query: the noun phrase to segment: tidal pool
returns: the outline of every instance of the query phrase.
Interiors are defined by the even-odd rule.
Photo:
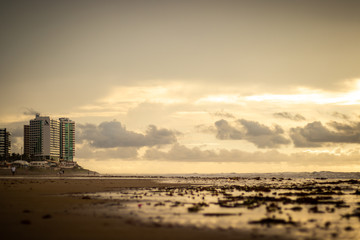
[[[187,186],[152,188],[139,188],[127,189],[117,192],[104,192],[82,195],[86,198],[94,198],[108,200],[103,203],[102,210],[111,209],[111,215],[124,216],[145,223],[160,226],[186,226],[202,228],[241,230],[245,229],[266,234],[277,234],[289,236],[296,239],[360,239],[360,180],[296,179],[268,178],[172,178],[160,180],[166,182],[191,184]]]

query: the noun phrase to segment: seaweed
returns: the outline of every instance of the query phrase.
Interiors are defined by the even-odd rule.
[[[263,218],[263,219],[256,221],[251,221],[247,222],[250,224],[254,224],[269,225],[267,226],[274,225],[293,225],[293,226],[297,225],[297,223],[291,220],[278,219],[274,218]]]
[[[242,214],[240,213],[204,213],[203,216],[210,217],[219,217],[234,216],[239,216]]]

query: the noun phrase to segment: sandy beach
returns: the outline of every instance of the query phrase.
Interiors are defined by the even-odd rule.
[[[60,177],[14,177],[4,177],[0,179],[0,190],[1,194],[0,201],[0,229],[3,239],[120,239],[276,239],[282,239],[277,236],[265,236],[248,231],[216,230],[169,226],[148,225],[132,221],[122,216],[108,216],[96,213],[96,206],[105,200],[95,199],[84,199],[80,197],[76,197],[69,195],[76,193],[88,193],[120,190],[126,188],[157,187],[165,185],[150,179],[75,179]]]

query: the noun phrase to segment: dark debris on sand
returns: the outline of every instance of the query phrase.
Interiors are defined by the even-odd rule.
[[[293,226],[297,225],[297,223],[290,220],[279,219],[273,218],[263,218],[263,219],[256,221],[249,221],[249,224],[258,224],[271,226],[272,225],[293,225]]]
[[[211,221],[217,221],[218,217],[220,222],[229,217],[240,219],[246,224],[252,225],[251,228],[259,228],[276,226],[301,232],[326,231],[330,239],[340,238],[344,232],[349,233],[353,232],[356,227],[350,226],[349,222],[356,218],[360,219],[360,199],[356,199],[360,193],[360,180],[342,180],[332,181],[325,179],[311,179],[304,181],[280,178],[273,178],[269,179],[257,178],[246,179],[242,178],[230,178],[227,184],[199,185],[201,184],[175,187],[162,187],[147,189],[141,189],[145,192],[127,193],[132,201],[137,201],[137,209],[143,210],[148,206],[155,207],[160,210],[167,210],[192,217],[203,217]],[[156,197],[156,199],[143,202],[145,198]],[[355,198],[355,202],[349,202],[349,196]],[[301,214],[307,216],[307,219],[298,218]],[[154,221],[155,225],[162,221]],[[185,212],[179,213],[182,209]],[[259,214],[250,216],[253,213]],[[331,218],[326,219],[332,214]],[[339,226],[340,221],[343,225]]]

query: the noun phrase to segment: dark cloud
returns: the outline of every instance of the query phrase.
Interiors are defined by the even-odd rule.
[[[340,123],[335,121],[332,121],[327,124],[336,130],[340,132],[348,134],[359,133],[360,131],[360,122],[341,123]]]
[[[289,119],[295,121],[303,121],[307,119],[303,116],[299,114],[294,114],[287,112],[277,112],[279,113],[274,113],[273,115],[278,118],[282,118]]]
[[[224,140],[246,140],[253,143],[260,148],[276,148],[290,143],[290,140],[283,136],[284,131],[280,126],[276,125],[272,128],[270,128],[264,125],[254,121],[249,121],[244,119],[240,119],[236,121],[234,126],[230,124],[224,119],[215,122],[216,132],[216,138]]]
[[[321,147],[321,145],[320,143],[308,141],[305,135],[307,135],[308,134],[304,134],[304,129],[299,127],[295,128],[292,128],[290,131],[290,136],[296,148],[297,147],[311,147],[309,148],[316,147]]]
[[[40,114],[39,111],[37,111],[32,108],[26,108],[24,112],[23,113],[24,115],[28,115],[35,116],[36,114]]]
[[[217,138],[223,140],[231,139],[234,140],[239,140],[244,138],[244,134],[243,129],[237,129],[237,128],[230,125],[227,121],[222,119],[223,120],[216,121],[215,123],[216,131],[217,129],[216,136]]]
[[[177,142],[177,137],[176,139],[177,132],[166,129],[158,129],[156,126],[152,125],[149,126],[145,134],[137,133],[132,131],[128,131],[120,122],[116,121],[112,121],[110,122],[101,122],[98,126],[91,124],[84,124],[86,125],[78,124],[77,126],[78,130],[77,132],[79,141],[87,141],[93,146],[99,148],[129,147],[136,147],[151,146],[169,144]]]
[[[309,123],[303,128],[299,127],[290,129],[290,135],[296,147],[320,147],[327,143],[360,143],[360,123],[352,123],[348,124],[333,122],[327,124],[335,130],[330,129],[326,127],[319,121],[314,121],[316,122]]]
[[[259,136],[266,135],[279,134],[283,133],[283,131],[281,127],[277,125],[276,125],[274,130],[272,130],[268,127],[264,125],[254,121],[250,121],[242,119],[239,119],[241,120],[237,120],[246,128],[247,134],[247,135],[252,136]]]

